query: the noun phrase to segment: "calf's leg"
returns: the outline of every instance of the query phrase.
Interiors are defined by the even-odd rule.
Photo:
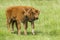
[[[12,34],[14,31],[14,21],[12,21]]]
[[[20,21],[17,21],[17,31],[19,36],[21,33],[20,28],[21,30],[21,26]]]
[[[26,22],[23,23],[24,27],[24,34],[27,35],[27,31],[28,23]]]
[[[11,24],[10,20],[7,19],[7,24],[8,32],[10,32],[10,22]]]
[[[31,22],[32,30],[32,34],[35,35],[34,28],[34,22],[35,21]]]

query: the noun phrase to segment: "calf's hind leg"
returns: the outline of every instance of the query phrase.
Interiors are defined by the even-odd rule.
[[[10,32],[10,28],[11,20],[8,20],[7,18],[7,26],[8,32]]]

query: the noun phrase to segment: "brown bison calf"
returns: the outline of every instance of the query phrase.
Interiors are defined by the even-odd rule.
[[[24,27],[24,33],[26,36],[27,32],[26,29],[27,31],[27,27],[28,21],[31,22],[32,28],[32,34],[34,35],[35,34],[34,31],[34,22],[37,18],[38,20],[39,11],[33,8],[34,7],[22,6],[15,6],[13,7],[9,7],[6,12],[7,22],[9,32],[10,30],[10,25],[12,22],[12,31],[14,31],[14,24],[15,22],[17,29],[19,35],[20,33],[21,25],[21,21],[23,23]]]

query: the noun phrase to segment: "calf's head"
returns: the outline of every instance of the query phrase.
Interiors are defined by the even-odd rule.
[[[39,10],[33,9],[31,10],[33,11],[31,11],[36,21],[37,18],[38,19],[39,14]]]
[[[38,19],[39,13],[39,11],[35,9],[31,8],[32,9],[26,10],[28,11],[24,10],[25,13],[24,14],[28,19],[29,21],[33,21]]]

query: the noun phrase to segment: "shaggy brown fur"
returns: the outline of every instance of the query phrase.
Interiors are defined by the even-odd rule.
[[[35,34],[34,31],[34,20],[38,19],[39,11],[33,8],[34,7],[22,6],[13,6],[15,7],[11,7],[7,8],[6,12],[7,22],[9,32],[10,30],[10,25],[12,22],[12,31],[14,31],[14,24],[15,22],[17,29],[19,35],[20,33],[21,25],[21,21],[23,23],[25,31],[24,29],[24,32],[25,36],[27,33],[26,29],[27,30],[28,21],[31,22],[32,28],[32,33]]]

